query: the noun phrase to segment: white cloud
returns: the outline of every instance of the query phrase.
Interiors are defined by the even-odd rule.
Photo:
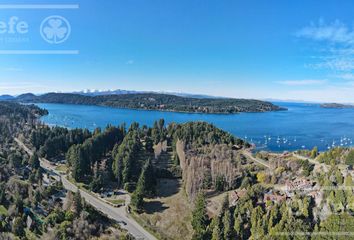
[[[349,27],[340,21],[338,20],[328,24],[323,21],[325,20],[319,20],[318,23],[312,23],[308,26],[301,29],[296,33],[296,37],[305,38],[315,41],[321,41],[325,45],[321,45],[320,56],[316,57],[319,61],[305,64],[305,66],[315,69],[328,69],[337,72],[341,72],[343,76],[338,78],[345,80],[349,80],[353,77],[344,74],[351,74],[354,70],[354,28]]]
[[[323,61],[318,63],[306,64],[308,67],[316,69],[320,69],[324,68],[329,69],[336,71],[340,71],[344,72],[353,71],[354,69],[354,58],[337,56],[332,56],[334,57],[327,58],[323,58]]]
[[[326,83],[327,80],[319,80],[311,79],[308,79],[304,80],[296,80],[278,81],[277,83],[282,85],[293,86],[300,86],[317,85],[321,85],[325,83]]]
[[[344,24],[338,20],[335,21],[327,25],[323,20],[319,20],[318,24],[315,23],[311,23],[310,26],[305,27],[295,33],[297,37],[302,37],[311,39],[319,41],[328,41],[334,43],[354,44],[354,33],[353,29],[350,29]]]
[[[348,80],[354,80],[354,74],[352,73],[343,73],[345,74],[337,75],[336,77],[341,79]]]

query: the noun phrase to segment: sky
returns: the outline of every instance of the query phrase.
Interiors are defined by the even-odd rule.
[[[350,0],[341,0],[340,4],[334,0],[300,0],[294,1],[268,0],[109,0],[45,1],[41,0],[31,1],[3,0],[0,4],[0,94],[18,94],[28,92],[40,93],[51,92],[68,92],[89,89],[103,90],[116,89],[194,93],[237,98],[273,99],[330,102],[354,103],[354,23],[353,14],[354,2]],[[1,9],[1,4],[55,4],[75,4],[79,8],[65,9]],[[65,38],[63,42],[54,44],[47,41],[53,39],[53,34]],[[47,50],[59,52],[69,51],[75,54],[39,54]],[[38,54],[24,54],[20,51],[34,51]],[[11,30],[11,21],[16,23]],[[58,21],[58,16],[66,21]],[[45,21],[53,17],[55,21]]]

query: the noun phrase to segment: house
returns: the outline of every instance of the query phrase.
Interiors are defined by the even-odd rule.
[[[297,191],[295,190],[306,191],[311,190],[313,185],[312,181],[305,179],[296,179],[292,181],[287,181],[285,185],[286,185],[286,191],[290,192],[291,191]]]
[[[274,193],[271,191],[269,192],[264,194],[263,202],[270,201],[278,203],[286,201],[287,197],[286,195],[281,195]]]
[[[229,195],[229,201],[231,206],[235,206],[238,200],[246,195],[247,191],[244,187],[243,189],[239,190],[235,190],[230,192]]]

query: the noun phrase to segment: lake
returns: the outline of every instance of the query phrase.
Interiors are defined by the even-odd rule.
[[[106,107],[79,105],[57,104],[36,104],[39,106],[48,110],[50,114],[41,118],[41,120],[48,125],[57,125],[72,128],[87,128],[92,130],[98,127],[104,128],[107,124],[118,125],[125,122],[128,125],[135,121],[142,125],[152,126],[154,121],[163,118],[167,124],[171,122],[183,123],[190,121],[205,121],[214,124],[220,128],[248,141],[254,143],[258,149],[262,149],[274,151],[280,151],[302,149],[311,149],[315,146],[318,146],[320,150],[325,150],[335,146],[352,146],[354,138],[354,109],[326,109],[322,108],[317,104],[293,103],[274,103],[288,109],[288,111],[271,112],[261,113],[245,113],[229,115],[211,114],[182,113],[138,110],[121,109]]]

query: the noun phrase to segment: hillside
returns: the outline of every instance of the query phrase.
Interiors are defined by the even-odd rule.
[[[354,108],[354,105],[345,104],[333,103],[323,103],[325,104],[321,104],[320,107],[325,108],[334,108],[339,109],[350,108]]]
[[[116,95],[92,96],[85,96],[77,94],[49,93],[40,96],[36,96],[29,94],[21,95],[15,99],[20,102],[45,103],[54,103],[73,104],[92,105],[107,106],[111,107],[135,109],[153,110],[200,113],[222,113],[227,114],[243,112],[259,112],[287,110],[268,102],[257,100],[222,98],[219,99],[203,98],[204,99],[183,97],[173,95],[150,93]]]

